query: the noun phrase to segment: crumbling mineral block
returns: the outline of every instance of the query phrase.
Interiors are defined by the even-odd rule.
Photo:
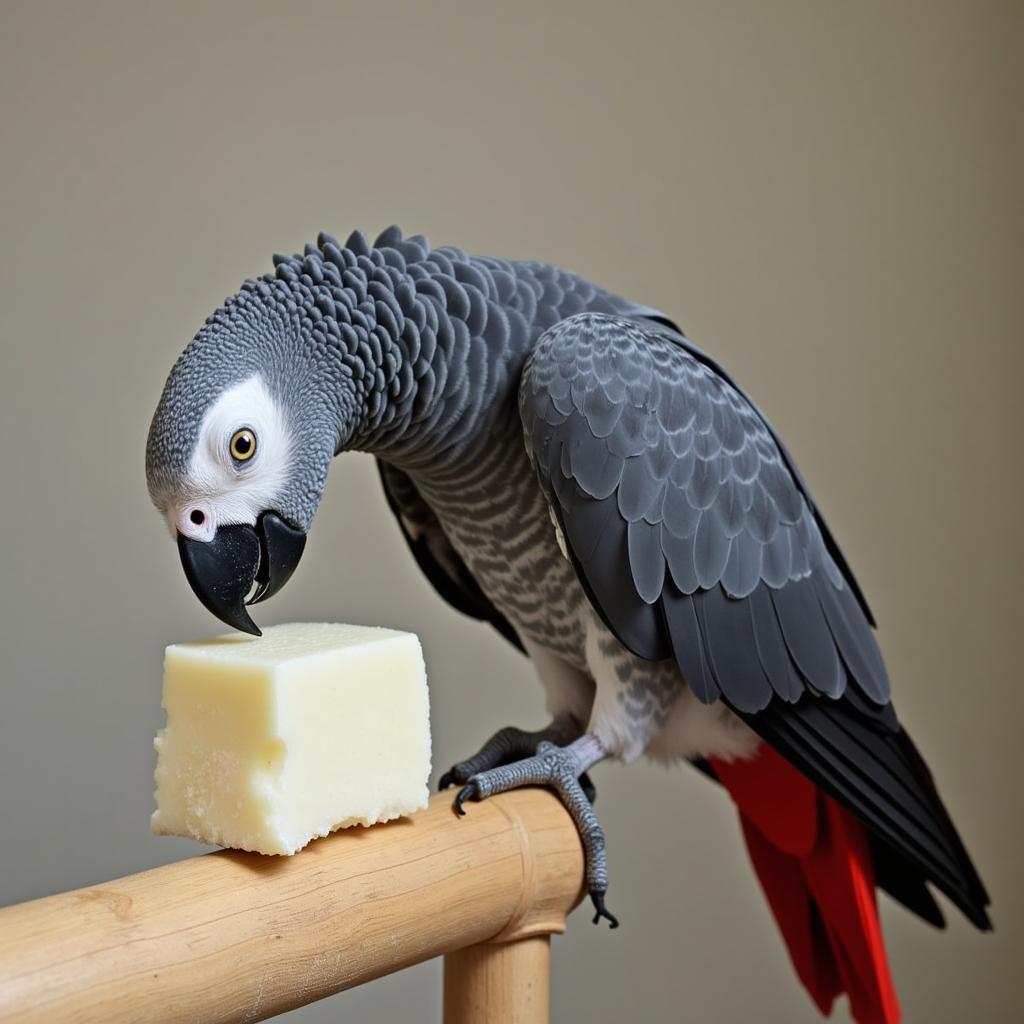
[[[384,822],[427,806],[430,763],[429,703],[422,650],[416,635],[384,628],[333,624],[296,623],[267,628],[261,638],[235,634],[207,641],[172,645],[166,649],[163,699],[168,725],[157,735],[156,809],[151,821],[153,832],[188,836],[209,843],[268,854],[293,854],[314,838],[351,825]]]

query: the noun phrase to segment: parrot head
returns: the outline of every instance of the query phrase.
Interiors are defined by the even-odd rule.
[[[308,529],[322,494],[330,461],[339,448],[346,398],[343,375],[329,373],[323,348],[312,339],[301,307],[288,292],[262,282],[249,282],[209,319],[172,368],[152,421],[147,442],[146,469],[149,493],[176,540],[186,578],[204,607],[230,626],[260,636],[246,606],[273,596],[292,575],[302,554]]]

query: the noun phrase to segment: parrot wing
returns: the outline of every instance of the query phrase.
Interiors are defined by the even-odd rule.
[[[523,371],[519,397],[526,444],[582,585],[605,623],[626,647],[644,659],[674,658],[692,691],[707,704],[721,698],[782,756],[864,823],[879,855],[876,882],[923,917],[942,920],[922,881],[934,882],[979,927],[988,927],[987,896],[924,765],[891,708],[889,680],[869,623],[869,613],[796,468],[757,408],[706,355],[664,323],[585,314],[565,319],[542,336]]]
[[[485,595],[466,564],[452,545],[439,521],[417,490],[409,476],[391,464],[378,459],[377,463],[386,500],[419,567],[440,596],[458,611],[477,620],[488,622],[507,640],[520,651],[525,650],[513,626]]]

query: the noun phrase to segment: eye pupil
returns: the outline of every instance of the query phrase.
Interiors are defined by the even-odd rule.
[[[190,514],[190,519],[193,524],[198,525],[202,525],[205,520],[204,513],[198,509],[194,509]]]
[[[230,452],[233,458],[239,461],[246,461],[252,457],[256,449],[256,439],[254,433],[248,429],[241,429],[232,436],[230,444]]]

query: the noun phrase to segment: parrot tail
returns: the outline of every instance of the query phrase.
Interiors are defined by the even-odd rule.
[[[874,868],[867,833],[858,820],[808,780],[765,742],[755,757],[746,761],[709,760],[709,766],[736,803],[751,860],[785,941],[796,972],[821,1012],[828,1016],[837,995],[847,993],[853,1018],[860,1024],[898,1024],[900,1010],[890,974],[876,905]]]

